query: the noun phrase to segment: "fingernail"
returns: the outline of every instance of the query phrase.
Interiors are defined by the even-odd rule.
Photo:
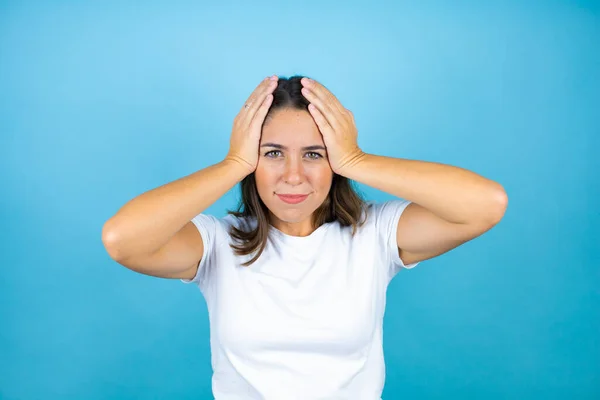
[[[275,81],[279,78],[275,75],[274,75],[269,78],[273,81]]]

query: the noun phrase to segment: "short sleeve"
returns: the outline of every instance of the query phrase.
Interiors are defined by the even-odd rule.
[[[410,269],[415,267],[419,262],[405,265],[399,256],[397,241],[397,228],[400,217],[406,208],[412,202],[405,200],[396,199],[380,203],[373,203],[372,208],[372,212],[375,218],[375,222],[376,228],[381,238],[382,251],[386,256],[385,258],[388,262],[387,275],[388,273],[388,283],[402,268]]]
[[[217,236],[217,227],[219,223],[218,219],[213,216],[205,214],[199,214],[190,221],[197,227],[203,242],[203,254],[195,276],[191,279],[180,279],[184,283],[194,283],[200,287],[200,289],[204,289],[208,283],[208,279],[212,271],[214,262],[215,245]]]

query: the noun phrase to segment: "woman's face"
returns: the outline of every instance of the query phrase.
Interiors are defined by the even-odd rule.
[[[333,172],[329,164],[325,147],[321,134],[311,115],[306,110],[282,109],[277,112],[264,124],[259,149],[259,159],[255,175],[258,194],[270,211],[270,221],[273,226],[285,233],[296,236],[306,236],[314,230],[311,221],[312,214],[323,202],[327,197],[332,184]],[[303,199],[288,199],[280,196],[285,194],[298,195],[308,195]]]

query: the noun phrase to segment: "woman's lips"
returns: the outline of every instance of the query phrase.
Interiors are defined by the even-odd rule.
[[[277,194],[277,195],[280,199],[286,203],[291,204],[297,204],[305,200],[308,196],[309,195],[283,195]]]

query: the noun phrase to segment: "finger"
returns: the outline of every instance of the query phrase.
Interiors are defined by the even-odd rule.
[[[257,110],[253,118],[250,123],[251,130],[256,129],[260,129],[264,121],[265,117],[268,112],[273,100],[273,94],[268,94],[260,106]]]
[[[320,131],[323,136],[333,135],[333,128],[320,110],[313,104],[309,104],[308,109],[311,115],[317,124]]]
[[[260,106],[265,97],[275,89],[278,83],[270,78],[272,77],[267,77],[261,82],[249,97],[246,102],[242,107],[240,113],[242,115],[242,119],[246,121],[251,121],[256,111]]]
[[[240,114],[245,115],[252,105],[254,105],[269,86],[272,82],[270,78],[271,77],[267,77],[261,81],[261,82],[250,95],[245,102],[240,111]]]
[[[339,117],[339,112],[337,112],[337,109],[332,108],[330,104],[324,101],[313,92],[307,88],[303,88],[302,91],[303,94],[309,102],[316,106],[321,115],[323,116],[334,129],[339,129],[341,126],[341,121]]]
[[[323,101],[329,105],[332,110],[336,110],[342,114],[345,110],[345,109],[339,100],[335,96],[332,92],[328,90],[325,86],[318,82],[307,78],[302,78],[301,82],[305,88],[306,87],[310,90],[317,96],[323,99]]]

